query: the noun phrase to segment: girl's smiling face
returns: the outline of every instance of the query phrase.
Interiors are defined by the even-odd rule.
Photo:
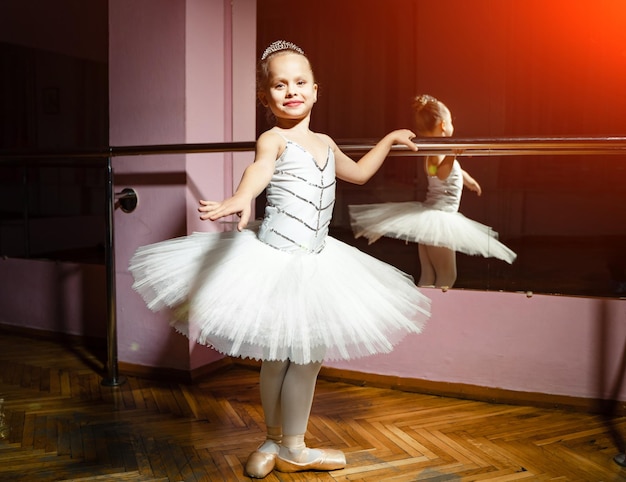
[[[283,119],[296,120],[301,119],[309,115],[317,98],[317,87],[309,61],[302,55],[295,53],[288,52],[275,55],[268,64],[268,76],[266,86],[259,94],[259,99],[264,106],[268,107],[277,119]]]

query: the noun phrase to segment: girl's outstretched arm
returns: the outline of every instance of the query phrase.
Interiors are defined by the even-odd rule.
[[[480,196],[482,192],[481,186],[479,184],[472,176],[470,176],[468,172],[462,169],[463,182],[466,187],[470,190],[476,192],[478,196]]]
[[[239,185],[233,196],[222,201],[211,201],[199,200],[200,205],[198,209],[201,219],[214,221],[229,215],[236,214],[241,217],[236,229],[240,231],[246,227],[250,218],[252,207],[252,202],[265,188],[269,183],[273,174],[276,160],[281,146],[282,139],[274,133],[266,132],[258,138],[256,145],[255,161],[245,169]]]
[[[388,155],[393,145],[398,144],[402,144],[408,147],[413,151],[419,150],[412,139],[416,137],[414,133],[407,129],[399,129],[388,134],[382,139],[367,153],[357,162],[353,160],[340,150],[333,140],[329,137],[325,136],[332,148],[335,156],[336,164],[336,177],[342,180],[352,183],[361,185],[368,181],[379,169]]]

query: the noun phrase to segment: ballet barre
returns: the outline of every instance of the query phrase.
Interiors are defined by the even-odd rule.
[[[532,155],[605,155],[626,154],[626,137],[606,137],[600,138],[595,137],[591,138],[504,138],[482,139],[444,138],[435,140],[418,139],[414,141],[418,147],[418,151],[412,151],[406,146],[393,146],[390,156],[400,156],[454,155],[470,157],[475,156],[509,156]],[[365,152],[371,149],[374,145],[360,144],[346,144],[340,146],[343,151],[349,153]]]
[[[611,137],[549,137],[483,138],[418,138],[414,141],[419,150],[414,152],[405,146],[397,145],[393,146],[390,155],[395,156],[421,156],[437,154],[456,154],[461,156],[570,155],[605,154],[626,154],[626,136]],[[234,142],[124,146],[112,146],[107,149],[82,151],[44,152],[3,151],[0,155],[0,164],[43,165],[51,162],[58,167],[60,159],[64,159],[69,165],[77,158],[82,163],[105,158],[146,155],[185,154],[255,151],[256,142],[252,141]],[[366,139],[356,142],[352,140],[338,140],[337,145],[346,153],[364,153],[373,148],[377,140]]]

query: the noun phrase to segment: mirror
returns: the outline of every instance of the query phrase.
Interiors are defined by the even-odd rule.
[[[307,52],[319,84],[319,98],[312,117],[311,129],[329,134],[339,143],[360,139],[377,140],[393,129],[412,126],[411,101],[416,94],[428,93],[443,101],[452,111],[456,138],[483,138],[606,137],[626,135],[626,95],[626,31],[622,27],[626,6],[622,0],[586,0],[570,3],[529,0],[522,3],[491,0],[424,2],[413,0],[366,0],[320,1],[306,13],[306,22],[294,21],[293,12],[274,0],[258,3],[257,38],[258,55],[272,40],[292,40]],[[481,198],[464,189],[460,210],[465,216],[493,227],[519,256],[512,266],[495,259],[457,254],[458,277],[455,288],[612,297],[626,296],[626,208],[626,155],[570,155],[460,157],[461,164],[483,187]],[[420,269],[416,245],[385,238],[369,246],[366,241],[353,239],[347,215],[347,204],[424,199],[426,178],[421,168],[421,157],[390,157],[376,176],[363,187],[339,183],[332,234],[418,277]],[[260,133],[269,127],[260,108],[257,125]]]

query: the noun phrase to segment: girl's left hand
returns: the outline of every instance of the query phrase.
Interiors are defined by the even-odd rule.
[[[399,129],[391,133],[393,142],[393,144],[400,144],[404,145],[408,147],[413,151],[418,151],[418,146],[412,141],[416,137],[415,133],[408,129]]]

